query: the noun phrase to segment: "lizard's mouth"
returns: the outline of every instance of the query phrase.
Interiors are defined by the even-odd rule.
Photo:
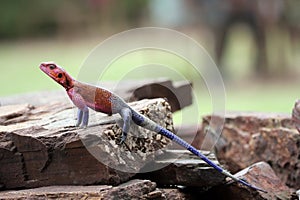
[[[40,64],[39,68],[45,73],[47,73],[46,67],[42,64]]]
[[[45,65],[41,64],[39,67],[43,72],[52,78],[55,78],[56,76],[56,74],[51,71],[49,71]]]

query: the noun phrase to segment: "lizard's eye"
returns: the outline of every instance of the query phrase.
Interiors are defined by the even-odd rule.
[[[62,73],[59,73],[58,76],[58,78],[62,78],[63,74],[62,76]]]
[[[56,68],[56,66],[52,64],[48,66],[50,67],[49,68],[52,70]]]

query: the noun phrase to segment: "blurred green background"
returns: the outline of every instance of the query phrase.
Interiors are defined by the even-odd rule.
[[[76,77],[81,65],[92,49],[102,41],[114,34],[133,28],[148,26],[154,26],[175,29],[193,38],[207,50],[219,67],[223,76],[227,95],[226,110],[254,111],[290,112],[296,99],[300,96],[299,86],[300,68],[300,45],[300,4],[295,0],[254,1],[232,0],[126,0],[119,1],[113,0],[68,0],[62,1],[54,0],[50,1],[42,0],[21,0],[17,1],[1,0],[0,7],[0,96],[5,96],[29,92],[62,89],[38,70],[39,64],[44,61],[55,61],[65,68],[68,72]],[[201,109],[202,115],[210,112],[210,99],[204,90],[201,96],[201,90],[198,97],[203,99]],[[122,74],[130,64],[129,59],[127,64],[123,62],[118,72]],[[179,70],[184,74],[189,74],[188,67],[183,64]],[[114,73],[105,79],[117,79]],[[189,77],[193,82],[193,76]],[[141,78],[147,80],[146,76]]]

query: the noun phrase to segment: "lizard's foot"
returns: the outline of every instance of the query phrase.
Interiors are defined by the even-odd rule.
[[[127,145],[125,141],[126,141],[126,136],[123,135],[119,143],[120,146],[126,145],[124,146],[128,149],[127,150],[131,152],[131,150],[128,145]]]
[[[127,136],[128,131],[129,133],[131,118],[132,114],[130,109],[129,108],[125,108],[120,111],[120,114],[124,122],[123,124],[122,133],[121,144],[125,143]]]
[[[82,121],[83,114],[83,110],[82,112],[79,108],[78,110],[77,117],[77,122],[75,126],[78,127],[79,127]]]
[[[87,127],[88,126],[80,123],[76,123],[75,128],[78,129],[86,129]]]
[[[127,136],[127,133],[126,132],[122,132],[122,137],[120,143],[120,145],[124,144],[126,140]]]
[[[80,128],[85,129],[87,128],[87,125],[83,124],[80,126]]]

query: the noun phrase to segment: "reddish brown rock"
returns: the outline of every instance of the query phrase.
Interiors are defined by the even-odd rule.
[[[138,200],[142,199],[146,199],[145,196],[146,196],[151,192],[153,192],[156,188],[156,183],[152,182],[148,180],[132,180],[130,181],[122,184],[104,192],[102,198],[106,200],[125,199],[134,199]]]
[[[51,186],[43,187],[32,189],[28,189],[9,191],[0,191],[0,199],[13,200],[40,199],[38,200],[51,199],[71,199],[75,200],[84,199],[101,199],[104,191],[108,190],[112,188],[112,186],[104,185],[97,185],[95,186]]]
[[[251,189],[239,183],[230,181],[229,184],[214,188],[213,190],[209,191],[204,195],[205,199],[211,199],[228,200],[226,199],[235,200],[251,200],[255,199],[262,200],[271,200],[278,199],[283,200],[294,199],[293,191],[284,184],[276,175],[272,169],[267,163],[263,162],[259,162],[254,164],[251,166],[235,174],[235,176],[241,178],[245,180],[249,183],[266,191],[267,193]]]
[[[300,132],[300,100],[297,100],[295,103],[292,113],[292,117],[295,123],[295,125],[298,131]]]
[[[135,179],[115,187],[108,185],[81,186],[51,186],[43,187],[32,189],[27,189],[11,191],[0,191],[0,199],[14,200],[37,199],[67,199],[78,200],[85,199],[90,200],[103,199],[105,200],[116,199],[149,200],[190,200],[195,199],[198,197],[189,195],[178,189],[172,188],[156,188],[156,183],[152,182],[148,180],[139,180]]]
[[[19,190],[13,191],[4,191],[0,192],[0,199],[16,200],[31,199],[71,199],[75,200],[84,199],[103,199],[107,200],[114,199],[148,199],[147,196],[151,197],[151,193],[156,189],[156,183],[146,180],[133,180],[115,187],[107,185],[83,186],[53,186],[43,187],[32,189]],[[162,197],[163,193],[158,190],[160,195],[156,197]],[[165,199],[164,197],[160,199]]]
[[[264,199],[268,200],[279,199],[291,199],[293,191],[285,185],[280,178],[278,178],[272,168],[267,163],[263,162],[258,162],[234,175],[245,180],[251,184],[263,189],[267,193],[262,192],[254,191],[238,183],[233,184],[229,187],[228,194],[230,191],[230,199],[248,200],[253,199]],[[235,186],[238,184],[240,187]]]
[[[277,128],[282,127],[290,129],[295,129],[295,124],[293,120],[291,119],[291,115],[289,114],[266,113],[250,112],[230,112],[223,116],[225,119],[225,125],[230,125],[236,128],[246,132],[255,133],[259,131],[261,127],[270,128]],[[212,116],[208,115],[203,118],[203,125],[205,125],[201,128],[205,129],[208,126],[210,121],[212,117],[218,118],[222,117],[217,115]]]
[[[128,136],[127,145],[118,146],[118,141],[121,135],[121,129],[118,125],[120,117],[114,116],[107,116],[99,113],[91,112],[89,128],[83,129],[79,129],[74,126],[75,122],[74,117],[76,112],[70,103],[66,102],[59,102],[42,106],[33,107],[26,105],[22,105],[14,107],[9,106],[9,109],[5,106],[0,107],[0,118],[3,119],[0,128],[0,184],[2,188],[28,188],[52,185],[75,185],[98,184],[111,184],[115,185],[126,181],[142,168],[148,161],[153,159],[170,141],[163,137],[157,137],[156,133],[151,132],[139,127],[132,127],[132,131]],[[130,104],[136,109],[163,126],[172,129],[172,118],[169,105],[163,99],[153,99]],[[18,123],[12,123],[12,121],[18,121]],[[122,171],[115,169],[125,169]]]
[[[262,114],[230,114],[225,117],[225,125],[221,136],[216,146],[217,157],[227,166],[229,170],[235,172],[244,168],[256,162],[263,161],[269,163],[279,177],[289,186],[296,188],[300,188],[300,135],[296,129],[293,121],[288,115]],[[204,128],[209,123],[209,116],[204,119]]]
[[[129,90],[127,89],[128,92],[132,92],[132,93],[128,99],[130,101],[135,101],[143,99],[154,98],[166,98],[170,104],[173,112],[177,111],[187,106],[192,104],[192,85],[190,82],[184,81],[179,81],[172,83],[171,81],[167,80],[156,80],[155,82],[145,83],[137,88],[133,90]],[[120,89],[115,93],[122,93],[122,91],[125,91]],[[134,83],[134,87],[136,87],[136,83]]]
[[[19,104],[17,105],[13,105],[5,106],[1,107],[0,118],[0,125],[7,125],[24,121],[25,120],[26,120],[27,115],[34,107],[28,104]]]
[[[182,191],[178,189],[166,188],[159,188],[159,192],[160,191],[162,192],[162,196],[163,198],[161,199],[170,200],[189,200],[198,199],[197,196],[192,196],[191,194],[185,193]]]

